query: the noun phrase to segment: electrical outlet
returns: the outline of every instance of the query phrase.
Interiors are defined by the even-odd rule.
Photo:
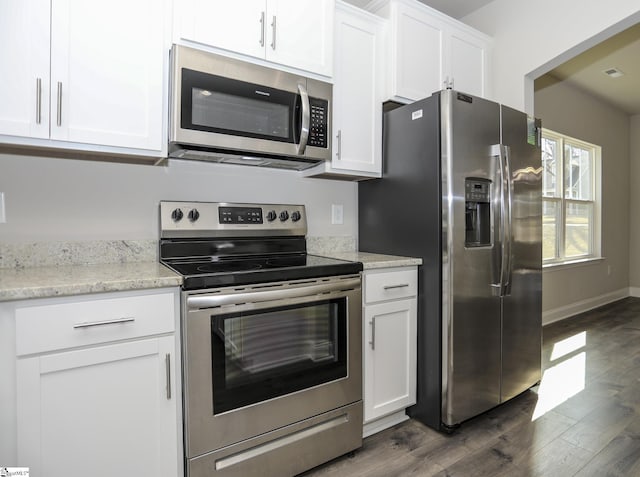
[[[331,209],[331,223],[335,225],[342,225],[343,223],[343,205],[341,204],[332,204]]]
[[[4,197],[4,193],[0,191],[0,223],[6,223],[5,204]]]

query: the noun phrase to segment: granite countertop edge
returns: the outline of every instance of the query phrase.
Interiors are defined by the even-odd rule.
[[[357,252],[332,252],[324,253],[323,256],[344,260],[360,262],[363,264],[363,270],[399,267],[412,266],[417,266],[422,264],[422,259],[413,257],[398,256],[356,251]]]
[[[74,265],[0,269],[0,302],[31,299],[36,298],[47,298],[109,292],[172,287],[179,287],[182,283],[182,277],[157,262],[127,262],[127,263],[83,265]]]
[[[69,296],[98,293],[173,287],[179,287],[182,283],[182,277],[157,262],[126,262],[105,264],[52,266],[0,269],[0,302]],[[363,252],[332,252],[321,255],[342,260],[361,262],[364,270],[420,265],[422,260],[417,258],[378,254]]]

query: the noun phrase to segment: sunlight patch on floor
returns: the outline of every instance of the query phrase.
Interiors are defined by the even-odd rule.
[[[581,352],[561,361],[545,370],[542,377],[538,392],[538,401],[532,417],[532,422],[578,393],[585,389],[586,373],[586,351]],[[583,348],[586,344],[586,332],[581,332],[554,345],[551,356],[551,361],[557,360]]]
[[[569,354],[586,346],[586,330],[570,337],[555,343],[551,355],[550,360],[553,361]]]

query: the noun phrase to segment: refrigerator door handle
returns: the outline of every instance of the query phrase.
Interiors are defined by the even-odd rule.
[[[491,151],[491,155],[497,158],[498,166],[499,184],[499,209],[500,213],[499,228],[499,240],[500,246],[499,261],[499,282],[491,284],[493,296],[504,296],[507,288],[508,277],[510,262],[509,264],[510,250],[509,239],[510,235],[509,228],[510,228],[509,185],[507,158],[508,153],[504,145],[500,144],[492,145]]]
[[[512,212],[513,190],[512,176],[510,171],[511,155],[511,150],[509,146],[503,145],[504,154],[503,155],[504,159],[505,185],[506,186],[503,197],[505,201],[506,214],[505,221],[506,226],[505,233],[505,245],[503,255],[506,263],[504,268],[506,276],[502,283],[503,287],[502,296],[509,296],[511,293],[512,269],[512,238]]]

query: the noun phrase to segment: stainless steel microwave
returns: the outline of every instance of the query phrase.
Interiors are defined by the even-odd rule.
[[[331,158],[331,119],[332,87],[329,83],[179,45],[173,45],[171,55],[172,68],[170,111],[169,157],[302,170]]]

